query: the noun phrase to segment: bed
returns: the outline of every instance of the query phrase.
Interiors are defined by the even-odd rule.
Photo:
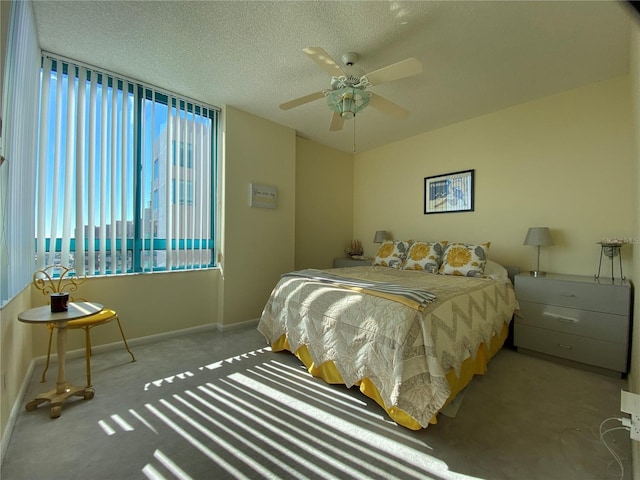
[[[442,242],[396,242],[382,244],[373,265],[323,270],[305,270],[284,274],[273,290],[262,313],[258,328],[274,351],[290,351],[300,359],[311,374],[331,383],[358,386],[363,393],[378,403],[397,424],[418,431],[437,421],[437,415],[471,380],[474,375],[485,373],[489,361],[504,344],[516,304],[513,288],[503,267],[486,259],[488,244],[478,245]],[[466,254],[455,253],[453,247],[467,250]]]

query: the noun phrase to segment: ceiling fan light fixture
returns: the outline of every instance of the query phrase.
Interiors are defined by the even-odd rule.
[[[330,109],[339,113],[342,117],[347,119],[352,118],[369,104],[371,93],[365,91],[365,90],[353,87],[345,87],[331,91],[327,96],[327,103]]]

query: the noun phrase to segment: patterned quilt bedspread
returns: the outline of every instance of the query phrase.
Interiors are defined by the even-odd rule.
[[[367,377],[374,383],[386,405],[403,409],[425,427],[451,394],[446,375],[451,368],[458,372],[463,361],[476,353],[481,343],[488,345],[494,335],[502,331],[505,322],[509,322],[515,309],[515,295],[511,285],[489,279],[427,274],[423,272],[371,266],[327,270],[337,275],[360,280],[401,285],[413,289],[431,292],[436,298],[419,311],[398,302],[313,279],[293,276],[284,276],[275,287],[263,311],[258,329],[271,344],[285,334],[293,353],[305,344],[316,366],[332,360],[349,388]]]

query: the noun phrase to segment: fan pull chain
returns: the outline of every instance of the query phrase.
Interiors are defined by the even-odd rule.
[[[353,153],[356,153],[356,115],[354,115],[353,120]]]

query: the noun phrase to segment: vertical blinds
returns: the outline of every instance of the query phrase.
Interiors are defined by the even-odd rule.
[[[141,183],[141,199],[150,198],[151,208],[142,208],[141,237],[149,246],[145,254],[149,258],[164,258],[165,269],[184,268],[193,268],[198,265],[206,265],[212,262],[212,249],[207,246],[212,245],[213,167],[212,156],[214,143],[211,135],[216,129],[217,111],[173,96],[169,96],[150,88],[143,88],[142,93],[143,98],[142,137],[148,139],[153,138],[154,142],[141,142],[142,171],[153,172],[153,181]],[[148,265],[155,262],[144,262]]]
[[[217,125],[217,111],[174,96],[170,96],[132,81],[46,56],[42,60],[42,72],[36,234],[36,255],[38,267],[56,263],[75,266],[76,272],[87,275],[207,267],[213,263],[213,235],[212,222],[214,129]]]
[[[2,154],[6,160],[0,167],[0,307],[16,295],[30,283],[34,267],[33,247],[34,231],[33,217],[36,185],[34,181],[36,162],[38,92],[38,76],[40,64],[40,51],[32,8],[29,2],[11,2],[3,85],[3,115]]]

